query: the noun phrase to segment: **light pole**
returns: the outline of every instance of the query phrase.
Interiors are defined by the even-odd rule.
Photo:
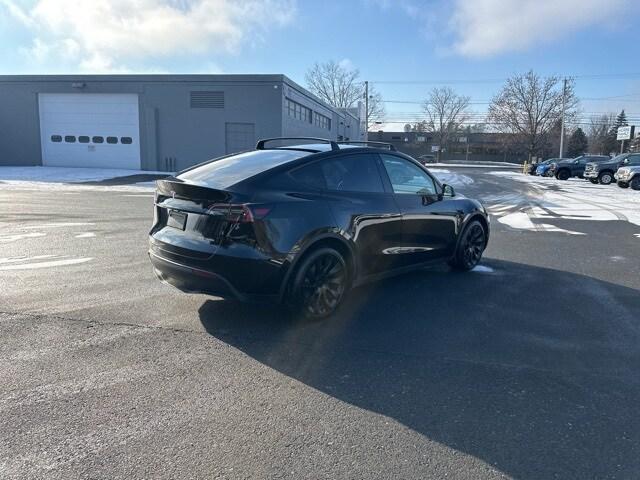
[[[566,93],[567,83],[566,77],[563,82],[562,110],[561,125],[560,148],[559,154],[559,158],[562,159],[563,157],[564,138],[565,120]]]
[[[369,100],[368,89],[368,81],[364,81],[365,89],[365,118],[364,127],[365,131],[364,138],[365,141],[368,141],[368,121],[369,115],[368,104]]]

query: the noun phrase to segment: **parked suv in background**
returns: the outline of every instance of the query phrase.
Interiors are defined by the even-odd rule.
[[[567,180],[572,177],[578,177],[583,178],[584,171],[587,163],[593,162],[598,163],[606,161],[610,159],[610,156],[598,155],[584,155],[571,159],[567,159],[551,164],[551,171],[556,178],[560,180]]]
[[[624,166],[619,169],[616,174],[617,183],[619,187],[624,188],[628,188],[630,185],[633,190],[640,190],[640,164],[636,164],[633,166]]]
[[[628,165],[640,165],[640,154],[624,153],[617,156],[608,161],[600,162],[591,162],[587,163],[584,173],[584,178],[589,180],[594,184],[599,183],[605,185],[607,185],[615,181],[614,176],[620,167]]]

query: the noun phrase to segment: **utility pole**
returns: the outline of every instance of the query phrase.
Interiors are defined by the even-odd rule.
[[[365,128],[364,136],[364,140],[368,142],[368,125],[369,113],[368,104],[369,100],[368,87],[368,81],[364,81],[365,89],[365,115],[364,130]]]
[[[562,111],[561,124],[561,130],[560,145],[559,158],[562,159],[563,157],[564,138],[565,122],[565,114],[566,98],[567,80],[565,76],[563,83]]]

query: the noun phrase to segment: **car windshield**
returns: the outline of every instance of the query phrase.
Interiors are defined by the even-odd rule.
[[[177,178],[212,188],[224,189],[262,172],[287,162],[301,158],[312,153],[307,151],[278,149],[279,150],[257,150],[230,156],[201,165],[177,175]]]
[[[626,159],[629,155],[629,153],[622,153],[624,154],[620,154],[612,158],[612,161],[616,162],[620,162]]]

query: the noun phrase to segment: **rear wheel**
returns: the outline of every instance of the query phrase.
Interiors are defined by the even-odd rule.
[[[321,248],[312,252],[303,260],[294,277],[292,289],[292,303],[293,309],[307,319],[320,319],[328,317],[337,310],[343,299],[348,286],[349,277],[347,263],[341,254],[332,248]]]
[[[629,184],[625,182],[619,181],[618,180],[617,185],[621,188],[628,188],[629,186]]]
[[[640,177],[636,176],[631,180],[630,185],[633,190],[640,190]]]
[[[563,181],[568,180],[568,179],[570,176],[569,170],[563,169],[559,171],[558,171],[556,175],[556,178]]]
[[[601,172],[598,178],[598,182],[603,185],[607,185],[611,184],[614,179],[613,180],[613,175],[609,172]]]
[[[593,184],[598,184],[598,179],[594,179],[592,178],[588,180]]]
[[[486,232],[483,226],[478,220],[474,220],[467,226],[463,232],[457,247],[454,257],[449,263],[452,268],[462,271],[468,271],[477,266],[480,261],[487,242]]]

